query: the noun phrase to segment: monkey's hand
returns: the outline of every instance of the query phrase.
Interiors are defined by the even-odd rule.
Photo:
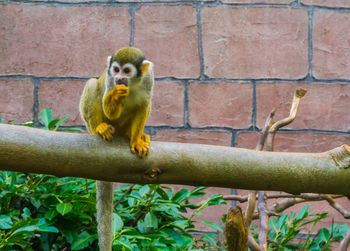
[[[142,136],[138,138],[131,142],[130,143],[131,148],[131,152],[136,154],[137,151],[138,155],[138,156],[142,158],[148,155],[149,154],[150,144],[151,142],[149,136],[150,135],[144,134]],[[148,138],[146,137],[144,136],[148,136]]]
[[[127,86],[123,85],[116,85],[112,90],[108,92],[104,99],[103,103],[105,115],[106,115],[108,119],[113,120],[117,119],[120,115],[122,110],[122,102],[129,94],[129,89]]]
[[[100,135],[105,140],[110,141],[113,137],[114,132],[115,134],[115,128],[113,126],[103,122],[99,124],[96,129],[96,134]]]
[[[129,95],[129,88],[127,86],[123,85],[117,85],[110,91],[110,95],[114,98],[113,99],[117,101],[118,100],[122,99]]]

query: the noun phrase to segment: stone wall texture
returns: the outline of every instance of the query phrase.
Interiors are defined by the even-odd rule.
[[[144,51],[148,59],[154,62],[156,81],[151,115],[147,123],[147,128],[154,140],[208,144],[254,148],[268,112],[277,107],[276,119],[287,117],[295,88],[301,87],[309,91],[302,100],[296,120],[277,135],[275,151],[321,152],[343,144],[350,144],[350,0],[192,0],[101,0],[13,1],[1,0],[0,6],[0,112],[3,123],[14,119],[20,123],[38,119],[41,109],[50,106],[55,117],[70,116],[63,126],[83,126],[78,109],[80,95],[87,79],[100,76],[105,66],[106,58],[119,48],[126,46],[136,46]],[[339,224],[350,223],[324,202],[311,202],[311,212],[329,211],[333,214],[322,224],[329,225],[333,219]],[[218,206],[206,211],[200,218],[217,222],[233,203],[229,202],[226,206]],[[219,192],[224,194],[239,193],[246,194],[246,191],[237,191],[233,185],[232,189],[210,188],[209,193]],[[350,200],[342,199],[338,202],[350,210]],[[291,209],[298,210],[300,206]]]

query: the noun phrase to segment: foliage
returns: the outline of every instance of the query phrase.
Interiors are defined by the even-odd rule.
[[[97,250],[97,241],[95,217],[96,212],[95,205],[95,181],[76,178],[58,178],[46,175],[22,174],[11,172],[0,172],[0,250],[60,250],[65,247],[69,247],[73,250]],[[203,186],[192,190],[182,189],[175,193],[172,188],[164,187],[157,185],[135,185],[131,192],[125,193],[130,185],[124,185],[117,188],[115,192],[115,197],[118,204],[114,214],[114,223],[115,229],[114,246],[116,250],[174,250],[202,250],[216,246],[215,237],[209,234],[205,234],[198,240],[190,234],[199,232],[195,230],[193,216],[200,214],[201,210],[209,206],[223,203],[222,197],[218,195],[213,195],[208,199],[198,204],[188,203],[187,200],[205,195]],[[189,208],[194,210],[188,218],[183,215]],[[220,229],[217,225],[207,222],[203,222],[216,230]],[[194,246],[201,245],[201,249]]]
[[[203,209],[209,206],[225,203],[221,195],[215,194],[198,204],[189,203],[188,200],[204,196],[204,187],[197,187],[191,191],[184,188],[175,193],[173,188],[159,185],[134,185],[132,193],[125,193],[129,190],[129,185],[124,185],[117,188],[116,199],[118,203],[114,217],[115,221],[115,226],[114,247],[118,250],[153,250],[204,250],[216,248],[219,249],[216,245],[215,235],[206,233],[200,233],[195,227],[195,223],[199,223],[208,225],[216,231],[222,229],[217,225],[210,222],[202,221],[198,222],[194,221],[194,216],[199,215]],[[196,239],[192,234],[201,234],[200,238]],[[190,216],[184,216],[185,213]]]
[[[56,250],[70,245],[74,251],[87,246],[95,239],[96,226],[94,222],[95,201],[94,182],[88,180],[73,178],[58,178],[46,175],[21,174],[12,172],[0,172],[0,250],[50,250],[50,248]],[[89,239],[84,239],[83,244],[81,236],[89,236]]]
[[[61,118],[53,119],[52,112],[51,108],[46,108],[42,110],[40,115],[40,119],[36,121],[30,121],[23,124],[25,126],[31,127],[33,126],[40,121],[43,125],[45,130],[62,131],[84,131],[80,128],[76,127],[60,127],[65,120],[69,117],[69,115],[65,115],[65,116]],[[12,123],[16,121],[15,120],[9,120],[8,123]],[[0,124],[2,120],[0,116]]]
[[[350,227],[347,225],[332,224],[329,228],[322,228],[314,235],[311,234],[314,228],[319,221],[329,216],[328,213],[317,214],[308,212],[309,208],[309,205],[305,205],[297,214],[293,212],[289,215],[283,213],[279,218],[271,218],[269,221],[269,250],[279,251],[296,250],[309,250],[307,251],[331,250],[331,244],[341,239],[350,231]],[[308,228],[306,235],[300,234],[301,230],[304,230]],[[258,235],[257,233],[253,235],[257,239]],[[299,237],[299,240],[295,239]]]

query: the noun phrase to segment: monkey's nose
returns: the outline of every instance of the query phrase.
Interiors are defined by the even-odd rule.
[[[128,86],[128,79],[126,78],[119,78],[121,79],[117,79],[116,82],[117,85],[122,85],[122,84],[126,86]]]

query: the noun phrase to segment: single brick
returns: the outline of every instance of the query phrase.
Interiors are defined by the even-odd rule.
[[[252,107],[252,97],[253,93],[252,86],[248,83],[191,83],[189,86],[189,122],[192,127],[223,127],[242,128],[246,128],[251,125]]]
[[[309,133],[277,133],[275,139],[274,147],[274,151],[283,152],[322,152],[327,151],[340,146],[344,144],[350,145],[350,137],[347,135],[323,134]],[[259,134],[257,133],[250,133],[240,132],[237,137],[236,146],[241,148],[254,149],[257,143]]]
[[[199,76],[200,68],[198,52],[198,38],[196,12],[194,6],[143,6],[136,11],[135,20],[135,46],[143,50],[149,60],[153,61],[155,65],[155,75],[158,77],[171,76],[181,78],[196,78]]]
[[[162,125],[177,126],[184,126],[184,88],[181,84],[173,82],[157,82],[154,87],[154,92],[152,100],[152,107],[151,114],[148,120],[146,125],[158,126]]]
[[[29,80],[22,80],[0,80],[0,115],[2,118],[2,123],[7,123],[8,120],[15,120],[15,123],[21,123],[31,121],[33,120],[34,93],[34,84]]]
[[[314,16],[313,29],[313,70],[315,78],[326,79],[334,78],[341,79],[350,79],[350,49],[349,45],[350,37],[349,29],[350,23],[350,13],[344,13],[325,11],[317,11]]]
[[[69,80],[67,81],[44,81],[40,82],[39,91],[39,113],[43,108],[49,107],[52,111],[53,115],[53,119],[61,118],[67,114],[70,116],[62,125],[84,125],[84,123],[80,116],[79,111],[79,102],[83,89],[86,83],[82,81],[75,81]]]
[[[103,71],[106,64],[106,58],[121,46],[128,46],[130,37],[130,14],[127,7],[93,6],[81,6],[77,7],[32,5],[6,4],[0,6],[0,37],[4,38],[1,43],[0,61],[7,63],[0,65],[0,74],[30,74],[38,76],[99,76]]]
[[[307,11],[303,9],[285,8],[235,8],[213,7],[205,7],[202,11],[202,31],[203,49],[205,68],[205,72],[209,77],[228,78],[278,78],[297,79],[306,76],[308,68],[308,18]]]
[[[158,141],[177,142],[185,143],[204,144],[214,145],[229,146],[231,145],[231,137],[230,133],[225,132],[205,131],[196,131],[176,130],[158,130],[156,134],[152,136],[152,140]]]
[[[279,4],[286,4],[294,2],[296,0],[222,0],[223,3],[238,3],[242,4],[249,3],[262,3]]]
[[[262,128],[269,113],[274,107],[277,109],[275,116],[275,120],[278,120],[288,116],[293,98],[294,92],[297,88],[302,88],[307,90],[306,95],[301,99],[296,119],[289,125],[285,128],[304,129],[337,130],[346,131],[350,130],[350,114],[349,110],[350,104],[350,85],[344,84],[306,84],[266,83],[266,84],[257,84],[257,123],[260,128]]]
[[[302,3],[308,5],[322,6],[333,7],[350,7],[350,3],[349,0],[301,0]]]

